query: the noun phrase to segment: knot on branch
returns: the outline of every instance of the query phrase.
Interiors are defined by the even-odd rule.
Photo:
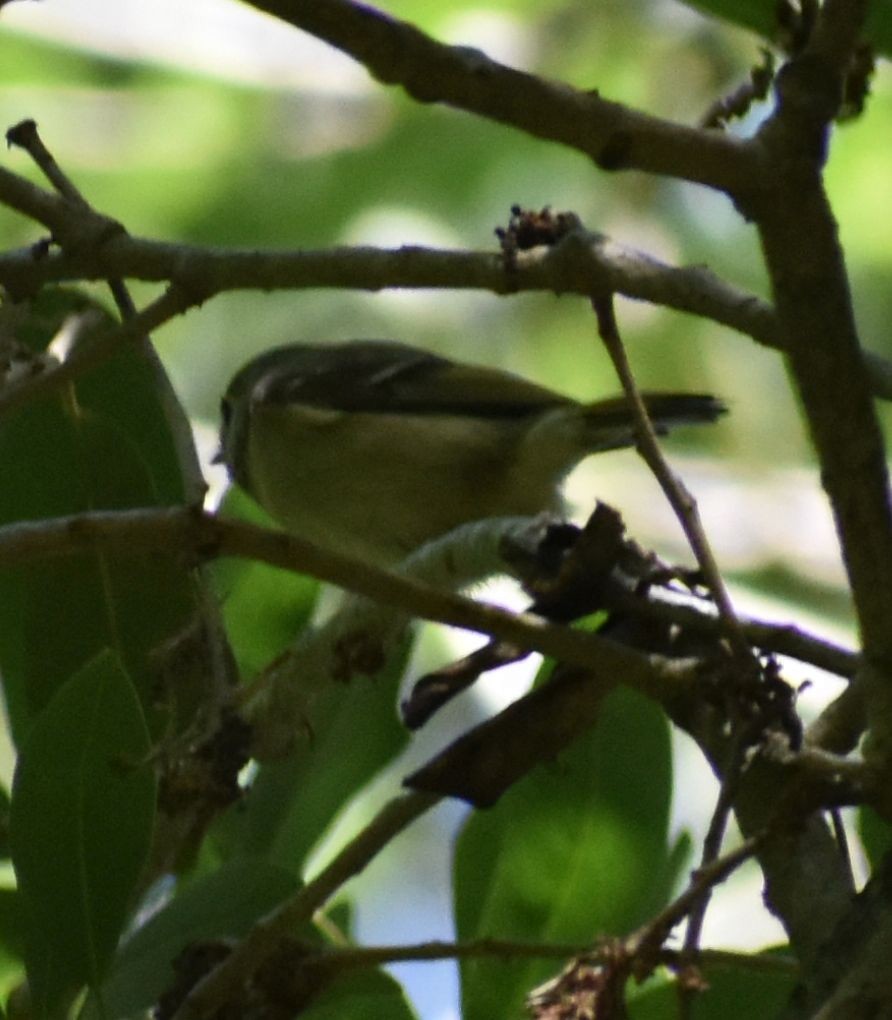
[[[775,90],[780,118],[778,124],[782,129],[781,136],[790,148],[800,154],[808,156],[819,168],[826,162],[829,127],[841,109],[843,98],[843,79],[819,53],[804,53],[781,68],[775,80]]]

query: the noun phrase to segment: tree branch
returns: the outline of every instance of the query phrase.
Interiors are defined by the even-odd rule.
[[[696,182],[734,194],[746,189],[755,155],[748,145],[733,136],[674,124],[601,98],[596,91],[583,91],[499,64],[477,49],[441,44],[415,27],[370,6],[350,0],[248,0],[253,6],[316,36],[362,63],[373,77],[387,85],[401,85],[412,98],[425,103],[443,103],[522,130],[534,136],[569,146],[591,157],[603,169],[637,169]]]
[[[783,68],[776,83],[777,108],[756,136],[765,153],[767,172],[748,209],[758,227],[773,290],[778,319],[792,373],[820,460],[822,481],[830,501],[852,593],[865,654],[861,678],[867,694],[868,720],[874,740],[870,746],[884,759],[892,760],[892,545],[892,516],[885,446],[874,406],[857,330],[842,248],[822,179],[830,125],[841,103],[843,78],[867,8],[866,0],[836,0],[823,6],[813,38],[803,52]]]
[[[854,678],[860,664],[860,657],[856,652],[793,625],[781,624],[740,616],[740,624],[749,643],[763,651],[789,657],[847,679]],[[635,598],[619,598],[613,607],[634,615],[674,623],[687,631],[716,634],[721,634],[721,623],[714,613],[686,603],[677,603],[654,599],[645,601]]]
[[[711,892],[715,886],[722,883],[738,868],[755,854],[764,838],[764,833],[747,839],[739,846],[721,857],[717,856],[695,869],[685,890],[628,939],[628,951],[632,954],[648,955],[659,949],[675,927],[691,913],[705,893]]]
[[[0,282],[13,293],[31,293],[44,283],[107,279],[114,276],[157,282],[178,281],[204,298],[222,291],[247,288],[269,290],[331,287],[376,290],[389,287],[486,289],[501,295],[531,290],[590,295],[596,288],[712,319],[770,346],[778,346],[772,309],[756,297],[721,280],[703,267],[674,267],[582,228],[570,232],[559,244],[519,253],[510,268],[501,253],[439,250],[410,245],[391,250],[366,247],[339,247],[318,251],[281,251],[229,250],[131,237],[111,220],[78,203],[70,203],[0,167],[0,202],[48,227],[66,250],[41,253],[26,249],[0,255]],[[93,238],[93,243],[68,246],[64,238]],[[892,366],[888,366],[889,391],[892,395]]]
[[[37,255],[29,248],[0,255],[0,282],[14,293],[29,293],[45,283],[102,280],[112,275],[147,281],[178,281],[199,293],[202,299],[223,291],[245,289],[353,288],[373,291],[388,288],[441,288],[486,290],[502,295],[534,290],[589,295],[596,287],[707,318],[749,335],[766,346],[778,346],[772,309],[757,297],[723,281],[702,267],[673,267],[598,234],[579,229],[554,246],[520,253],[509,269],[502,255],[494,251],[443,250],[409,245],[396,249],[357,247],[299,251],[229,250],[156,241],[122,234],[106,238],[98,249]]]
[[[263,251],[214,248],[130,236],[119,224],[87,207],[70,203],[0,167],[0,202],[48,227],[66,249],[52,252],[31,248],[0,254],[0,282],[12,295],[30,294],[46,283],[105,280],[114,276],[151,282],[169,281],[180,285],[181,312],[223,291],[326,288],[371,290],[432,288],[485,290],[502,295],[533,291],[589,296],[595,292],[610,292],[705,318],[739,332],[770,348],[786,349],[772,308],[758,297],[720,279],[704,266],[675,267],[583,228],[571,231],[554,246],[519,252],[509,269],[501,252],[446,250],[407,245],[397,249],[341,247],[312,251]],[[863,354],[874,394],[892,401],[892,362],[869,350]]]
[[[526,943],[487,938],[463,942],[436,941],[407,945],[356,946],[336,947],[309,954],[304,953],[295,959],[295,965],[334,971],[341,971],[380,966],[387,963],[475,959],[519,959],[566,958],[583,955],[596,959],[611,954],[598,946],[551,943]],[[799,965],[793,958],[761,955],[734,951],[702,949],[693,957],[697,965],[737,968],[753,971],[796,975]],[[657,962],[671,967],[680,966],[679,952],[663,948],[656,955]]]
[[[516,613],[441,590],[400,575],[318,547],[295,536],[239,521],[227,520],[194,508],[168,508],[159,510],[103,511],[0,527],[0,564],[11,565],[98,548],[148,549],[188,558],[231,556],[256,560],[270,565],[307,574],[378,601],[404,609],[412,615],[499,638],[581,667],[595,663],[622,681],[656,698],[679,692],[695,681],[698,661],[646,654],[596,635],[549,623],[532,614]]]

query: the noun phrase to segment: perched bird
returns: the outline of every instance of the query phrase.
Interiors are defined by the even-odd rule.
[[[560,487],[567,474],[587,455],[633,444],[633,418],[624,396],[585,404],[502,370],[461,363],[394,341],[358,340],[337,344],[295,344],[270,350],[249,361],[233,378],[222,401],[221,456],[233,478],[290,532],[321,545],[379,565],[391,565],[431,540],[466,522],[495,516],[528,515],[560,508]],[[675,424],[713,422],[726,408],[714,397],[700,394],[646,393],[647,409],[660,432]]]

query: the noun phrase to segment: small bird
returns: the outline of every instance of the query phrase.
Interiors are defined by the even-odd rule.
[[[232,380],[222,401],[221,458],[235,481],[292,534],[377,565],[390,565],[463,523],[495,516],[532,515],[561,508],[560,486],[570,471],[587,455],[630,445],[635,439],[633,417],[624,396],[585,404],[503,370],[461,363],[393,340],[358,340],[340,343],[295,344],[270,350],[249,361]],[[644,399],[655,425],[662,433],[675,424],[713,422],[726,408],[712,395],[650,392]]]

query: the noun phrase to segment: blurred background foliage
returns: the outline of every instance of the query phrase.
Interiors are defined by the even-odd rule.
[[[413,104],[397,91],[378,87],[354,64],[318,42],[230,0],[201,0],[184,13],[176,3],[117,3],[112,11],[96,0],[63,3],[13,4],[3,10],[0,112],[6,125],[33,116],[58,159],[99,209],[122,220],[132,233],[201,243],[265,247],[311,247],[347,243],[418,243],[490,249],[512,203],[575,210],[589,227],[674,263],[700,263],[767,298],[755,235],[720,195],[636,173],[605,176],[580,155],[446,108]],[[735,493],[704,480],[704,513],[730,539],[723,564],[763,590],[803,598],[836,616],[847,614],[830,527],[813,479],[787,471],[811,459],[779,357],[711,323],[643,305],[624,303],[621,320],[642,385],[712,390],[730,402],[734,416],[709,435],[681,436],[675,449],[706,450],[734,464]],[[616,389],[607,360],[598,348],[586,302],[540,294],[507,299],[475,293],[305,293],[227,294],[165,328],[155,339],[190,414],[213,427],[220,393],[233,369],[261,348],[293,339],[385,336],[405,339],[462,357],[503,364],[581,397]],[[677,0],[488,0],[453,0],[450,4],[396,0],[387,8],[447,40],[481,47],[497,58],[684,122],[693,123],[714,99],[738,85],[760,57],[760,37],[730,23],[708,19]],[[888,78],[880,71],[867,117],[839,129],[827,173],[850,263],[860,322],[868,345],[883,351],[889,291],[884,282],[892,245],[877,227],[876,213],[892,184]],[[637,508],[657,503],[647,493],[626,498],[629,457],[598,461],[596,490],[628,512],[632,526],[665,539],[676,556],[684,549],[667,515],[657,526]],[[0,209],[0,232],[9,245],[35,240],[34,226]],[[7,161],[19,173],[34,174],[25,155],[16,151]],[[764,107],[733,130],[752,131]],[[593,488],[586,482],[579,498],[590,503]],[[755,488],[736,493],[751,478]]]
[[[0,14],[0,113],[5,126],[31,116],[54,155],[98,210],[120,219],[131,233],[156,238],[255,248],[422,244],[489,249],[512,204],[573,210],[591,228],[672,263],[706,264],[727,279],[769,299],[755,234],[720,195],[637,173],[605,175],[580,155],[443,107],[415,105],[316,41],[230,0],[158,0],[150,6],[136,0],[49,0],[8,5]],[[633,363],[642,386],[715,391],[733,411],[717,428],[672,440],[677,461],[699,500],[721,564],[735,577],[744,606],[770,594],[774,616],[806,623],[803,606],[821,614],[824,630],[850,623],[834,537],[795,403],[779,356],[717,325],[625,300],[618,307]],[[234,369],[261,349],[293,339],[394,337],[459,357],[502,365],[584,399],[618,389],[585,301],[537,293],[502,299],[481,292],[224,294],[166,327],[153,339],[210,453],[220,394]],[[677,0],[388,0],[387,9],[448,41],[479,47],[504,61],[686,123],[694,123],[712,102],[745,79],[764,42],[746,29],[709,19]],[[892,89],[881,64],[866,117],[837,129],[828,171],[865,343],[892,357],[884,327],[892,297],[887,283],[892,242],[880,226],[892,186]],[[255,669],[307,618],[316,588],[256,566],[234,569],[230,596],[224,607],[243,667]],[[581,468],[570,492],[584,512],[596,494],[621,508],[635,536],[669,558],[689,559],[668,510],[634,456],[617,454]],[[418,888],[417,902],[447,875],[413,828],[398,865],[383,863],[367,884],[372,896],[383,869]],[[0,208],[0,235],[6,248],[30,244],[41,235],[34,225]],[[251,842],[252,817],[222,825],[207,855]],[[430,906],[416,937],[451,934],[442,903]],[[259,584],[276,600],[275,612],[251,618]],[[38,180],[26,155],[13,150],[5,165]],[[731,130],[750,133],[767,110],[761,108]],[[689,822],[688,805],[674,806],[672,829]],[[134,285],[137,303],[154,295],[154,287]],[[269,780],[276,789],[296,781],[289,772]],[[411,937],[415,918],[404,918],[400,936]],[[290,819],[273,819],[287,837]],[[257,832],[274,824],[261,817]]]

